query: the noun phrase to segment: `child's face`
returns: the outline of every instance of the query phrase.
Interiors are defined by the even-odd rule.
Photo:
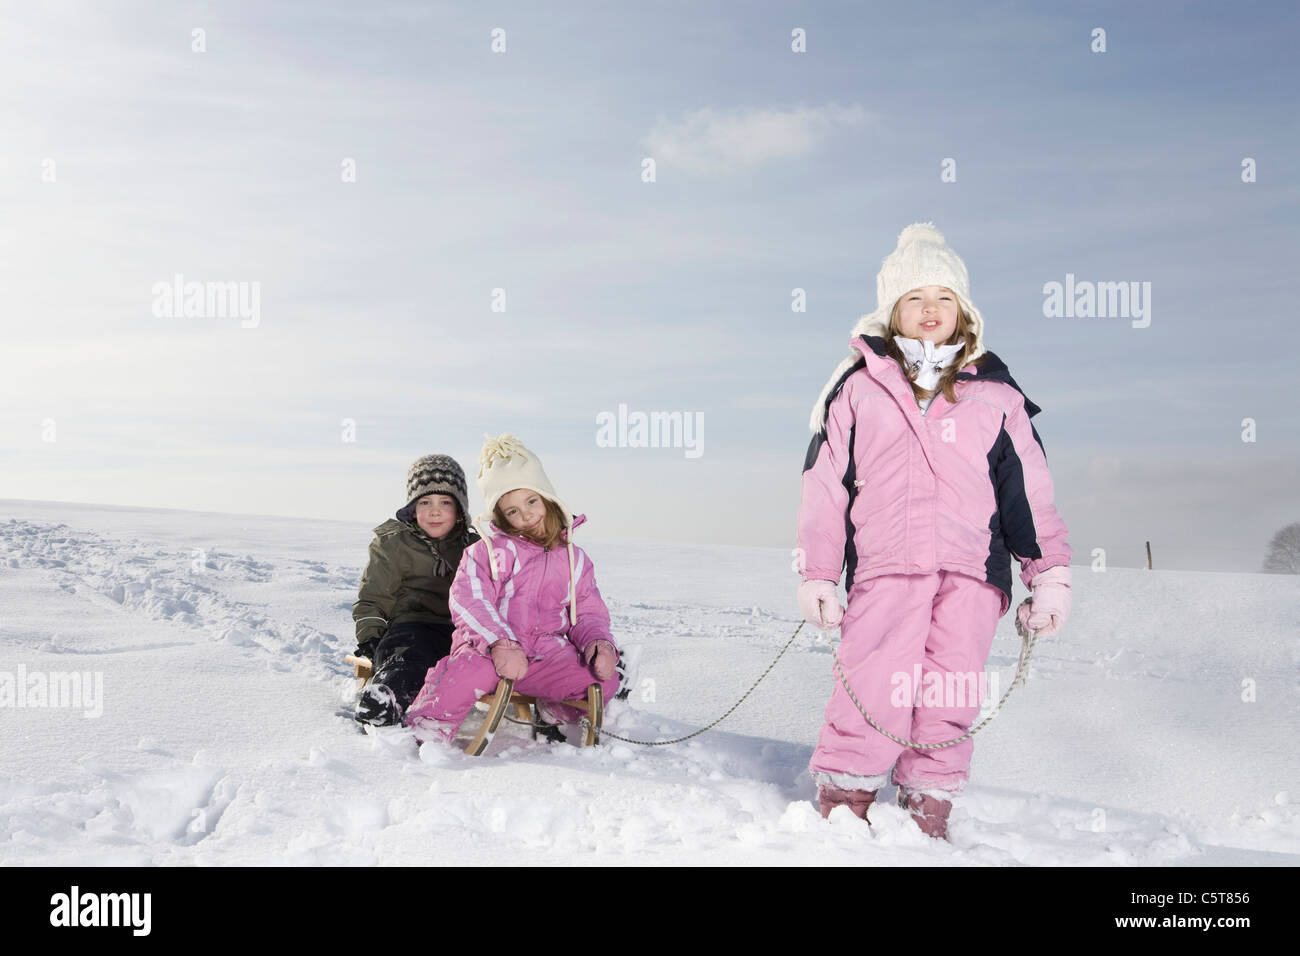
[[[529,537],[539,538],[544,534],[545,500],[537,493],[528,489],[516,489],[500,497],[499,507],[512,529]]]
[[[432,538],[442,538],[452,530],[458,516],[458,505],[453,497],[441,494],[432,494],[421,497],[416,503],[415,514],[418,526]]]
[[[947,342],[956,330],[958,318],[958,304],[956,295],[947,287],[927,286],[910,291],[901,297],[899,308],[899,334],[905,337],[940,344]]]

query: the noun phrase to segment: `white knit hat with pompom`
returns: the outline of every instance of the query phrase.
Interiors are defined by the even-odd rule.
[[[863,334],[882,337],[886,334],[894,305],[907,292],[927,286],[942,286],[953,290],[965,312],[970,316],[975,340],[975,350],[970,358],[975,358],[984,353],[982,316],[970,300],[968,272],[963,262],[932,222],[910,224],[899,235],[897,248],[884,258],[877,280],[877,307],[875,311],[860,318],[851,333],[854,338]],[[852,348],[849,357],[841,362],[821,392],[810,418],[810,428],[815,434],[824,426],[826,400],[832,388],[857,360],[859,352]]]
[[[576,624],[576,577],[571,533],[573,517],[567,506],[558,496],[546,475],[539,458],[527,449],[520,440],[507,433],[494,438],[484,433],[485,442],[480,454],[477,482],[485,502],[485,512],[477,519],[479,534],[487,550],[493,581],[499,578],[489,525],[494,507],[502,496],[516,489],[531,490],[552,501],[559,507],[566,531],[565,540],[569,569],[568,615],[571,624]]]
[[[538,457],[530,451],[513,435],[507,433],[494,438],[485,434],[485,442],[480,453],[477,483],[485,503],[485,517],[490,520],[493,509],[502,496],[515,489],[526,489],[534,491],[557,504],[563,515],[566,528],[571,522],[570,512],[553,488]]]

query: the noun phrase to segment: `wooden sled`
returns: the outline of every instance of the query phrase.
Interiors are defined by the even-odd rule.
[[[532,710],[537,698],[513,691],[513,681],[501,678],[494,693],[482,696],[479,701],[488,705],[488,713],[475,735],[466,746],[464,752],[471,756],[481,755],[489,744],[506,712],[512,708],[516,719],[532,723]],[[599,742],[599,732],[603,722],[603,692],[600,683],[593,683],[588,688],[585,700],[564,700],[565,705],[587,712],[587,720],[579,747],[593,746]]]
[[[369,658],[349,654],[345,656],[345,662],[353,665],[354,671],[354,676],[359,679],[360,683],[359,687],[364,687],[372,675],[372,662]]]

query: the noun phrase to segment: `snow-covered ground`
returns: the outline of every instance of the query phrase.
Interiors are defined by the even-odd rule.
[[[455,864],[518,861],[621,864],[1294,865],[1300,862],[1300,695],[1300,577],[1076,568],[1073,615],[1065,634],[1038,643],[1031,679],[976,741],[972,782],[953,810],[952,844],[930,841],[889,801],[872,809],[872,831],[843,811],[821,820],[806,767],[831,685],[831,646],[821,635],[803,634],[749,700],[719,728],[680,746],[646,748],[607,741],[593,749],[538,744],[507,724],[481,759],[416,742],[400,729],[367,736],[333,713],[350,700],[354,684],[341,657],[354,646],[349,612],[370,537],[369,527],[350,523],[0,500],[0,864]],[[686,732],[722,714],[767,666],[799,622],[787,551],[602,540],[597,516],[578,537],[591,554],[620,639],[643,646],[639,680],[630,701],[611,705],[606,727],[625,736],[654,739]],[[74,706],[43,706],[32,688],[73,672],[85,677]],[[992,657],[1006,689],[1020,645],[1007,615]]]

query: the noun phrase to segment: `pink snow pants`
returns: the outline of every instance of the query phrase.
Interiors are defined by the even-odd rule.
[[[497,687],[499,679],[492,661],[469,646],[464,646],[448,657],[444,658],[427,672],[424,685],[406,713],[404,723],[424,732],[425,739],[451,740],[479,698]],[[566,642],[540,659],[530,659],[525,676],[515,682],[514,690],[549,702],[583,699],[590,684],[598,682],[575,646]],[[550,709],[556,718],[566,722],[577,722],[585,712],[552,703]],[[600,684],[607,702],[618,692],[620,678],[616,674]]]
[[[966,733],[978,713],[986,683],[980,679],[1003,608],[1004,594],[991,584],[956,572],[941,571],[927,574],[882,575],[857,584],[849,595],[838,652],[843,672],[859,701],[880,727],[903,739],[919,742],[942,742]],[[863,778],[884,776],[893,766],[893,783],[913,789],[960,790],[968,779],[973,740],[940,749],[916,750],[884,737],[867,722],[836,676],[810,771]]]

